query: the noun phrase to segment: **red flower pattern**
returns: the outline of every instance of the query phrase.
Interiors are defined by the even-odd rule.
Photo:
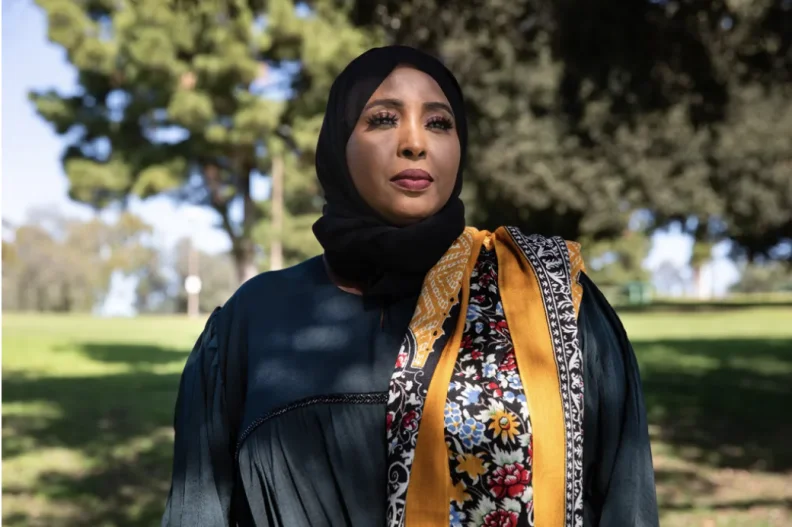
[[[517,527],[518,521],[518,515],[514,512],[503,510],[497,510],[488,514],[484,519],[483,527]]]
[[[493,396],[497,398],[499,398],[503,396],[503,392],[502,390],[496,382],[490,382],[487,386],[488,389],[491,390]]]
[[[407,360],[408,354],[405,352],[400,352],[397,358],[396,367],[397,368],[402,368]]]
[[[494,331],[499,333],[503,333],[504,331],[508,329],[508,328],[507,324],[505,320],[502,320],[498,321],[491,321],[490,324],[490,328]]]
[[[499,371],[512,371],[517,369],[516,358],[514,352],[510,350],[510,352],[506,354],[504,360],[499,367]]]
[[[467,350],[471,349],[473,346],[472,336],[468,334],[467,334],[463,336],[461,343],[461,348]]]
[[[414,430],[417,425],[416,420],[417,416],[417,412],[415,410],[411,410],[405,414],[402,421],[402,428],[409,430]]]
[[[496,499],[511,498],[519,498],[525,491],[527,487],[531,482],[531,472],[520,463],[511,463],[497,468],[488,479],[488,483],[491,492]]]

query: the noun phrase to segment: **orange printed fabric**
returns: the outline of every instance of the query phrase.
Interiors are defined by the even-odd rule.
[[[580,280],[581,273],[585,272],[585,267],[581,252],[581,248],[580,244],[576,242],[566,241],[566,245],[569,256],[570,272],[570,285],[573,304],[576,316],[579,314],[579,309],[583,294],[583,289]]]
[[[404,526],[409,484],[412,478],[446,481],[434,475],[446,458],[432,460],[418,467],[414,462],[419,432],[432,444],[438,440],[434,435],[439,432],[442,444],[443,430],[424,426],[430,382],[436,383],[438,378],[450,377],[445,359],[459,346],[459,323],[465,319],[458,313],[465,313],[470,272],[485,234],[472,228],[467,228],[425,278],[421,294],[399,353],[396,365],[390,381],[387,408],[386,435],[388,447],[387,526]],[[411,499],[412,507],[420,511],[417,516],[427,519],[425,525],[437,525],[448,520],[448,507],[439,516],[433,515],[433,503],[424,503],[422,495]]]
[[[583,407],[584,401],[582,355],[578,340],[577,311],[580,297],[576,300],[573,292],[574,276],[567,243],[559,237],[547,238],[537,235],[526,236],[517,228],[503,228],[496,232],[499,245],[500,284],[504,310],[510,325],[518,368],[526,396],[533,433],[533,498],[535,525],[543,527],[580,527],[583,521],[582,476],[583,432]],[[582,259],[575,265],[582,270]]]
[[[533,501],[535,525],[543,527],[578,527],[582,521],[582,444],[583,394],[581,357],[577,337],[577,312],[580,298],[573,289],[583,262],[574,263],[570,249],[575,249],[560,239],[525,235],[515,228],[502,228],[493,233],[467,229],[438,264],[438,272],[427,275],[421,297],[400,353],[391,383],[388,405],[388,526],[424,527],[449,525],[450,502],[460,492],[453,486],[449,470],[449,451],[445,441],[445,410],[451,379],[457,359],[469,304],[471,274],[483,245],[497,251],[498,285],[504,313],[510,329],[517,366],[524,391],[532,428]]]

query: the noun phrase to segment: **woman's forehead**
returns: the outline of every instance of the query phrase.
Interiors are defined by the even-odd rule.
[[[388,97],[404,99],[437,100],[448,102],[447,97],[438,83],[432,76],[407,64],[397,66],[383,81],[378,87],[370,99],[382,97]]]

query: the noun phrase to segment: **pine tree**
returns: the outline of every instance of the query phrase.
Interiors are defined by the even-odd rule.
[[[79,90],[71,95],[42,90],[30,94],[40,114],[70,141],[62,157],[72,199],[100,208],[136,196],[170,195],[176,200],[207,205],[217,212],[220,224],[229,236],[240,282],[257,273],[255,240],[259,222],[266,217],[252,194],[253,181],[270,171],[274,151],[294,157],[287,145],[312,148],[329,83],[342,66],[371,44],[365,33],[350,27],[346,13],[329,2],[317,2],[312,12],[299,12],[290,0],[271,0],[267,2],[146,0],[114,2],[102,0],[38,0],[49,16],[49,39],[62,46],[78,72]],[[292,225],[308,225],[322,207],[308,156],[287,161],[286,189],[288,218],[285,232],[273,235],[285,237],[287,252],[303,255],[317,247],[290,236]],[[289,102],[289,76],[284,83],[277,80],[296,63],[301,64],[299,100]],[[273,233],[258,236],[266,241]]]

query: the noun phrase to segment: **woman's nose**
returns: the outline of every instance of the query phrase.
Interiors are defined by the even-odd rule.
[[[402,157],[413,160],[424,159],[426,156],[426,150],[418,146],[406,146],[401,149],[400,154]]]
[[[427,154],[426,148],[425,133],[422,127],[419,123],[405,123],[401,129],[401,134],[398,154],[401,157],[412,160],[425,159]]]

